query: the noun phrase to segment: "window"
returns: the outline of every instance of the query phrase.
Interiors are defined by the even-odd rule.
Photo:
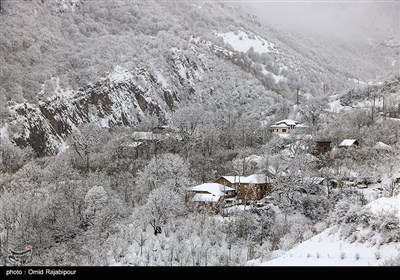
[[[282,132],[286,132],[286,129],[282,129]]]

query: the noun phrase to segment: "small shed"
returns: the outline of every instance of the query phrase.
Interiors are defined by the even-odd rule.
[[[320,140],[322,141],[316,141],[315,150],[315,154],[321,154],[329,152],[332,150],[332,141],[324,141]]]
[[[347,148],[357,146],[359,146],[359,143],[357,139],[345,139],[337,146],[340,148]]]

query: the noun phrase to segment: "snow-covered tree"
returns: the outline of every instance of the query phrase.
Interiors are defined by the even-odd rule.
[[[136,191],[140,194],[141,198],[137,195],[138,199],[143,199],[152,191],[164,186],[171,190],[182,194],[188,186],[189,172],[188,166],[184,160],[178,155],[167,153],[165,154],[157,155],[152,158],[144,169],[138,172],[136,182]]]
[[[162,228],[168,221],[168,220],[186,212],[184,203],[183,202],[183,197],[177,192],[169,187],[165,185],[151,191],[149,195],[145,204],[142,209],[148,222],[152,227],[156,236],[162,229]]]

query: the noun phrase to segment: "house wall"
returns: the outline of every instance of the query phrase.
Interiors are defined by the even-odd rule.
[[[225,195],[225,198],[231,198],[236,196],[236,191],[227,191]]]
[[[259,200],[263,198],[265,194],[270,193],[271,191],[271,185],[269,184],[257,184],[253,185],[245,184],[239,184],[237,188],[237,199],[255,200]]]
[[[332,150],[331,143],[329,142],[325,142],[321,143],[317,143],[316,146],[316,154],[320,154],[324,153],[329,152]]]
[[[222,177],[219,178],[213,182],[215,183],[219,183],[219,184],[234,188],[235,188],[233,184],[224,178]]]
[[[271,128],[272,134],[275,135],[283,134],[287,134],[291,132],[296,128],[292,127],[294,128],[286,127],[288,128]]]

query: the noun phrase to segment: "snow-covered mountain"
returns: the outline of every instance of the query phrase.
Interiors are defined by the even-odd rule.
[[[174,4],[158,1],[94,4],[90,1],[70,1],[51,2],[40,1],[22,2],[15,6],[11,5],[12,1],[4,1],[2,18],[5,25],[2,48],[9,53],[1,79],[3,87],[1,92],[8,115],[4,119],[1,137],[6,137],[21,147],[30,146],[41,156],[58,153],[67,136],[82,123],[97,122],[105,128],[120,125],[130,126],[138,123],[148,116],[157,116],[163,124],[169,122],[171,113],[177,108],[191,104],[207,104],[214,107],[217,100],[234,108],[241,104],[235,93],[253,99],[268,96],[275,100],[266,111],[276,109],[279,95],[290,104],[294,102],[296,89],[311,95],[320,95],[324,84],[329,94],[338,94],[354,84],[350,79],[359,78],[360,72],[356,69],[366,69],[362,73],[366,76],[393,71],[395,67],[394,58],[371,62],[365,59],[365,54],[357,54],[346,46],[338,49],[329,48],[329,44],[323,44],[325,51],[317,52],[310,48],[316,44],[292,34],[282,33],[262,25],[254,16],[245,14],[237,7],[223,3],[204,2]],[[333,51],[351,59],[348,64],[344,65],[327,58]],[[19,37],[10,37],[10,33],[22,20],[26,15],[25,24]],[[396,49],[396,40],[391,38],[390,48]],[[19,48],[10,48],[14,39]],[[44,33],[36,32],[38,26],[43,27]],[[379,57],[379,46],[373,45]],[[387,51],[385,46],[384,56],[390,56]]]

